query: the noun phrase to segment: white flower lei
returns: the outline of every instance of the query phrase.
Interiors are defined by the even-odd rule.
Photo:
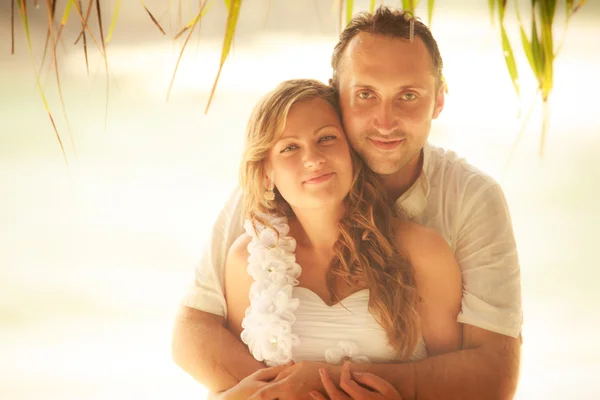
[[[248,247],[249,256],[247,270],[254,280],[249,293],[250,305],[247,309],[242,324],[241,339],[248,347],[255,359],[266,362],[268,366],[282,365],[292,360],[292,348],[299,344],[299,337],[292,332],[292,326],[295,321],[295,313],[299,304],[299,299],[292,297],[293,287],[298,285],[298,278],[301,273],[301,268],[295,261],[296,240],[289,236],[289,229],[287,217],[270,216],[262,214],[262,218],[270,223],[275,229],[256,223],[256,232],[251,221],[246,220],[244,224],[245,231],[253,238]],[[279,232],[279,239],[276,232]]]

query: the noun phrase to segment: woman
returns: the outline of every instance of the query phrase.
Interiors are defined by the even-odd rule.
[[[434,231],[396,216],[378,176],[367,168],[350,147],[341,126],[336,94],[332,88],[314,80],[291,80],[281,84],[258,104],[250,120],[241,171],[241,183],[244,190],[247,216],[246,231],[231,247],[226,264],[225,289],[228,308],[228,327],[246,343],[255,358],[271,366],[306,360],[316,362],[315,368],[340,363],[344,360],[366,363],[385,363],[414,360],[459,349],[462,331],[455,319],[460,309],[462,288],[459,268],[446,242]]]

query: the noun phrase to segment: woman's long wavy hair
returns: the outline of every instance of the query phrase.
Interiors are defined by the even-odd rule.
[[[386,197],[386,192],[378,175],[369,169],[352,149],[353,179],[350,191],[345,199],[345,213],[338,223],[340,234],[334,246],[334,257],[327,275],[327,286],[331,296],[338,299],[336,285],[341,280],[353,287],[370,289],[369,309],[386,331],[391,346],[397,350],[399,356],[404,359],[411,355],[420,337],[420,323],[416,309],[418,296],[411,266],[396,247],[393,219],[397,215]],[[275,189],[275,201],[264,200],[265,186],[265,159],[284,129],[289,110],[295,103],[315,98],[323,98],[339,113],[339,106],[335,89],[318,81],[303,79],[287,80],[262,98],[255,108],[248,123],[245,149],[241,165],[240,178],[244,196],[245,213],[252,222],[268,225],[264,219],[260,217],[261,213],[282,215],[290,217],[294,215],[290,206]]]

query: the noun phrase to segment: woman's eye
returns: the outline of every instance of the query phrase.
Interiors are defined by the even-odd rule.
[[[330,141],[336,139],[336,136],[334,135],[326,135],[328,136],[321,137],[319,140],[319,142]]]
[[[296,149],[298,147],[295,145],[289,145],[287,146],[280,151],[280,153],[288,152]]]

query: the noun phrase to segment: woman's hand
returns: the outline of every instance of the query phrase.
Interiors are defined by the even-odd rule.
[[[350,368],[350,363],[346,362],[342,367],[340,379],[340,386],[341,390],[334,384],[324,368],[319,370],[324,388],[330,400],[380,400],[384,399],[393,400],[402,400],[401,396],[395,388],[387,381],[371,373],[351,373]],[[321,400],[327,400],[322,394],[316,391],[309,393],[314,399]]]
[[[260,369],[242,380],[235,386],[219,394],[216,398],[218,400],[246,400],[258,391],[267,385],[288,368],[293,365],[293,361],[284,365],[273,367]]]
[[[250,400],[289,400],[310,399],[309,393],[314,390],[319,390],[322,386],[318,370],[325,367],[328,364],[318,362],[306,361],[301,361],[282,371],[272,383],[266,385],[257,391],[254,395],[249,397]]]

